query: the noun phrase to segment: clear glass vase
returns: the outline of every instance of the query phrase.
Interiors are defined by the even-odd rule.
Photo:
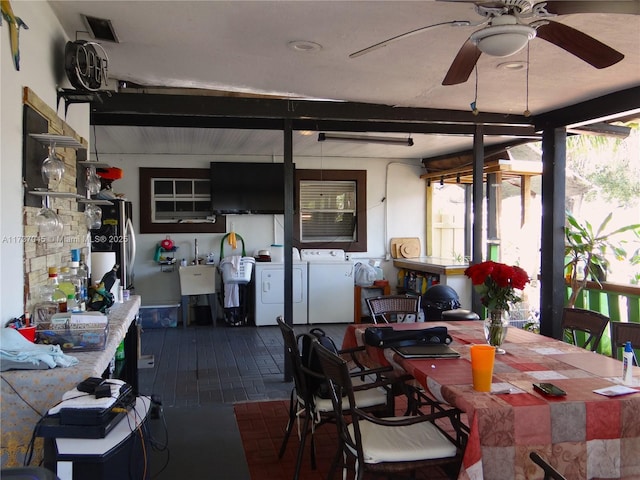
[[[496,354],[502,354],[507,353],[501,347],[506,337],[509,325],[509,320],[510,318],[508,310],[498,309],[488,311],[488,316],[484,321],[484,326],[485,336],[489,344],[496,347]]]

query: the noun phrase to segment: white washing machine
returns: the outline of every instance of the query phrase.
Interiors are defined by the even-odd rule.
[[[284,263],[262,262],[256,262],[254,266],[255,302],[255,326],[277,325],[277,317],[284,314]],[[307,274],[308,267],[306,262],[294,261],[292,267],[293,324],[307,324],[308,316],[307,310],[308,286]]]
[[[308,308],[308,324],[327,323],[353,323],[354,311],[354,261],[347,260],[344,250],[334,249],[300,249],[301,260],[308,262],[308,287],[309,291]]]

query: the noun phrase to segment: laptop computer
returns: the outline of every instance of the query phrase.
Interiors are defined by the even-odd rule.
[[[404,358],[456,358],[460,357],[460,354],[445,344],[427,344],[423,345],[419,345],[400,347],[394,347],[394,350]]]

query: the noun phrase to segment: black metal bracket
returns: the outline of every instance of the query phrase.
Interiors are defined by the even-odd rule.
[[[100,92],[96,91],[79,90],[71,89],[58,89],[57,94],[57,102],[56,109],[58,109],[61,98],[65,100],[65,118],[66,118],[69,105],[81,103],[92,103],[98,101],[99,103],[103,103],[102,97],[100,96]]]

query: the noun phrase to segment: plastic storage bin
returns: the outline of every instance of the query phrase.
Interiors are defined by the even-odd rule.
[[[180,304],[172,304],[170,305],[163,305],[141,306],[139,311],[141,326],[143,328],[173,328],[177,327]]]
[[[58,345],[65,352],[97,351],[104,350],[108,335],[108,324],[94,324],[63,326],[47,323],[38,324],[36,336],[37,343],[41,344]]]

